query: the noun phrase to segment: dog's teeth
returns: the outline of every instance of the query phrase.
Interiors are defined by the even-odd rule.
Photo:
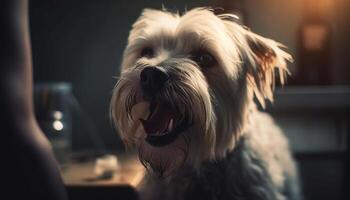
[[[170,122],[169,122],[167,130],[169,131],[167,132],[171,132],[173,128],[173,118],[171,118]]]

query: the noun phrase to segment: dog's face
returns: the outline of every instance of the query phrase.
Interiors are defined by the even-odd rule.
[[[243,28],[232,20],[232,15],[215,16],[211,10],[200,8],[189,11],[182,16],[164,11],[146,9],[135,23],[130,33],[122,64],[122,73],[114,90],[111,105],[111,113],[114,121],[119,129],[121,137],[127,146],[136,146],[139,152],[140,159],[146,167],[150,168],[160,176],[167,176],[184,165],[198,166],[202,161],[224,156],[226,152],[233,149],[243,127],[247,113],[247,107],[252,101],[253,92],[263,106],[266,98],[272,100],[272,92],[274,84],[274,72],[277,68],[282,82],[287,71],[285,61],[291,57],[279,48],[276,42],[259,36]]]

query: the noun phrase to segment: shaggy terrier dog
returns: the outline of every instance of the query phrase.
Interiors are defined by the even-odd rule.
[[[288,142],[270,116],[258,110],[253,100],[254,95],[263,108],[266,100],[272,101],[275,82],[275,75],[283,85],[288,70],[285,62],[291,60],[290,55],[282,50],[280,44],[251,32],[234,21],[236,16],[229,14],[215,15],[209,8],[196,8],[181,15],[164,11],[145,9],[133,25],[123,57],[121,75],[115,87],[111,103],[111,114],[122,139],[127,147],[135,147],[139,153],[139,159],[148,171],[140,187],[141,198],[146,199],[243,199],[247,200],[268,199],[299,199],[299,193],[296,168],[289,150]]]

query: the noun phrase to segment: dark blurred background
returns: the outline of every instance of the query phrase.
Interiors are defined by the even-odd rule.
[[[293,151],[300,164],[301,172],[306,199],[341,199],[345,193],[348,174],[347,170],[349,121],[350,47],[350,2],[346,0],[235,0],[190,1],[180,0],[172,1],[150,0],[146,1],[102,0],[48,0],[44,1],[32,0],[30,4],[30,24],[33,54],[34,78],[38,95],[49,96],[42,90],[48,90],[69,93],[70,115],[67,120],[71,139],[70,144],[74,152],[85,151],[124,151],[123,146],[109,119],[109,103],[112,90],[119,72],[119,66],[130,28],[140,14],[143,8],[155,8],[159,9],[163,6],[170,10],[183,12],[187,9],[200,6],[211,6],[215,8],[224,8],[224,12],[231,12],[240,16],[241,23],[251,28],[252,31],[280,42],[287,46],[295,61],[291,66],[292,76],[284,89],[277,89],[275,106],[269,106],[268,111],[272,113],[290,138]],[[61,130],[63,126],[55,123],[54,130]],[[53,120],[59,120],[60,116],[56,113]]]

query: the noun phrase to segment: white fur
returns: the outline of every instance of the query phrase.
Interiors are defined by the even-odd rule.
[[[290,55],[283,51],[280,44],[272,40],[264,38],[251,32],[229,19],[233,17],[228,14],[215,16],[211,10],[206,8],[198,8],[189,11],[181,16],[177,13],[171,13],[164,11],[145,9],[138,20],[134,24],[129,36],[122,63],[122,73],[114,90],[111,105],[111,115],[125,144],[129,146],[135,146],[139,150],[141,159],[146,167],[150,167],[150,173],[143,186],[143,197],[147,199],[161,198],[172,199],[182,199],[186,189],[179,186],[177,180],[187,179],[184,181],[190,183],[195,179],[188,179],[186,173],[202,174],[209,165],[215,169],[215,163],[226,159],[229,167],[234,171],[241,170],[240,174],[247,174],[247,180],[251,182],[247,191],[251,191],[247,196],[275,199],[291,199],[297,196],[298,190],[295,182],[287,186],[288,180],[296,180],[296,170],[289,152],[288,142],[270,117],[257,111],[253,99],[254,93],[261,105],[265,106],[265,99],[272,101],[276,69],[282,84],[288,71],[286,61],[291,59]],[[139,83],[141,70],[150,65],[155,66],[161,66],[171,74],[172,80],[162,93],[161,98],[169,102],[194,123],[175,141],[165,147],[153,147],[144,141],[146,136],[138,119],[148,115],[148,103],[143,100]],[[198,49],[204,50],[212,54],[218,63],[207,69],[202,69],[198,64],[191,60],[191,54]],[[152,47],[155,51],[155,56],[151,58],[141,58],[140,53],[146,47]],[[156,177],[153,172],[159,170],[158,163],[165,163],[166,178]],[[242,158],[240,162],[230,161],[231,154]],[[293,190],[294,197],[280,191]],[[238,180],[232,180],[233,184],[244,185]],[[232,174],[232,179],[237,179],[238,174]],[[178,198],[171,194],[179,192]],[[237,144],[241,150],[234,150]],[[162,189],[164,184],[170,187]]]

